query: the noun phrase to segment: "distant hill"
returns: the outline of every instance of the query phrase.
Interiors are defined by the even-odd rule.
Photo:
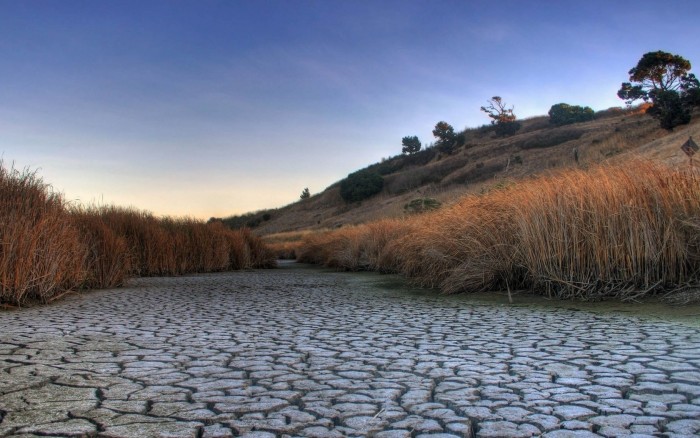
[[[415,206],[449,204],[464,194],[482,192],[554,169],[575,166],[585,167],[606,161],[624,160],[639,154],[679,165],[687,165],[688,159],[678,147],[692,134],[700,141],[700,121],[697,113],[690,125],[680,126],[671,132],[660,128],[658,121],[644,113],[645,106],[630,109],[616,108],[598,112],[592,121],[561,126],[550,125],[548,116],[543,116],[520,120],[522,127],[516,134],[508,137],[498,137],[489,125],[460,132],[461,144],[449,154],[443,153],[432,147],[411,156],[399,155],[367,167],[366,170],[380,174],[384,181],[383,189],[378,194],[359,202],[345,202],[340,194],[340,180],[322,192],[284,207],[224,218],[222,222],[234,228],[249,226],[260,236],[291,231],[334,228],[349,224],[356,224],[386,217],[398,217],[411,213]]]

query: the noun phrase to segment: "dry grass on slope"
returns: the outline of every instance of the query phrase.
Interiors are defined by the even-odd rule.
[[[648,293],[680,288],[699,283],[700,276],[700,175],[686,168],[676,169],[649,162],[636,162],[625,166],[601,166],[586,170],[568,170],[526,181],[482,195],[468,195],[451,207],[405,220],[388,220],[312,235],[306,238],[299,255],[301,260],[347,269],[369,269],[402,273],[424,286],[439,287],[445,292],[529,289],[551,297],[586,299],[618,298],[633,299]]]
[[[359,203],[347,203],[341,198],[337,184],[310,198],[270,212],[270,220],[263,221],[255,229],[256,234],[265,235],[310,229],[325,229],[369,222],[389,217],[401,217],[404,213],[403,206],[415,199],[428,197],[436,199],[444,204],[451,203],[468,193],[478,193],[497,185],[568,167],[588,167],[610,160],[615,160],[651,142],[662,142],[671,135],[658,127],[658,121],[643,113],[643,108],[619,109],[598,112],[595,120],[563,126],[551,126],[547,116],[522,120],[522,129],[512,136],[503,138],[481,128],[467,130],[465,144],[450,154],[434,152],[428,161],[414,160],[415,157],[399,156],[389,158],[368,167],[383,173],[385,186],[381,193]],[[687,127],[678,127],[677,133],[685,131]]]

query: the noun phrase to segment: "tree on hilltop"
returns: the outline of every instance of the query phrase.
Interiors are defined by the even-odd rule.
[[[437,139],[435,146],[441,151],[447,153],[451,153],[456,140],[456,135],[452,126],[446,122],[440,120],[435,126],[432,132]]]
[[[422,145],[420,141],[417,136],[406,136],[402,138],[402,153],[410,155],[414,154],[420,151]]]
[[[507,108],[507,105],[505,104],[500,96],[494,96],[489,100],[487,102],[489,106],[482,106],[479,108],[491,118],[491,124],[495,126],[495,130],[497,134],[502,136],[511,135],[518,131],[521,127],[519,122],[517,122],[515,114],[513,113],[514,107]]]
[[[661,127],[671,130],[676,126],[689,123],[692,108],[699,105],[700,83],[693,73],[689,73],[692,64],[681,56],[661,51],[645,53],[639,61],[637,65],[628,71],[630,82],[623,82],[620,89],[617,93],[618,97],[624,100],[630,106],[635,100],[651,101],[653,106],[646,112],[660,121]]]
[[[310,192],[308,188],[304,188],[300,196],[300,199],[303,200],[310,198]]]

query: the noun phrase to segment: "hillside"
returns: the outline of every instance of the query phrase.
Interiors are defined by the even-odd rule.
[[[405,205],[413,200],[431,198],[445,204],[450,204],[464,194],[484,192],[494,187],[515,183],[519,180],[564,167],[584,167],[607,161],[627,160],[633,156],[641,155],[680,165],[687,165],[687,158],[678,147],[691,135],[700,138],[700,125],[697,115],[690,125],[681,126],[670,132],[660,128],[657,121],[645,114],[641,108],[627,110],[615,108],[596,113],[596,120],[557,127],[550,125],[548,117],[544,116],[521,120],[522,128],[516,135],[500,138],[487,126],[463,131],[464,143],[449,154],[440,153],[434,148],[422,151],[414,156],[399,155],[367,167],[380,173],[384,179],[384,187],[380,193],[361,202],[347,203],[341,198],[339,183],[334,184],[319,194],[284,207],[223,219],[232,226],[252,224],[256,235],[267,235],[294,231],[335,228],[348,224],[357,224],[381,218],[401,217],[408,214]]]

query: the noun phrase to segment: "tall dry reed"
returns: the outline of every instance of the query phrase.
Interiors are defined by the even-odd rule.
[[[482,195],[467,196],[451,207],[401,221],[384,221],[307,236],[300,251],[301,260],[349,269],[367,269],[401,273],[424,286],[441,288],[445,292],[529,289],[552,297],[587,299],[616,298],[633,299],[649,293],[700,283],[700,176],[690,169],[675,169],[648,162],[636,162],[626,166],[603,166],[588,170],[569,170],[527,181]]]
[[[74,225],[61,196],[55,193],[33,172],[5,168],[0,160],[0,301],[16,304],[20,304],[31,298],[46,301],[66,290],[76,287],[83,281],[83,261],[86,251],[80,241],[79,231]]]
[[[179,275],[198,272],[213,272],[238,269],[273,267],[275,263],[274,255],[261,241],[248,230],[232,230],[217,222],[207,223],[189,218],[158,218],[149,213],[130,208],[110,207],[93,208],[91,215],[98,218],[118,236],[125,240],[130,265],[130,274],[136,276]]]
[[[131,276],[177,275],[192,273],[270,267],[275,266],[275,256],[259,238],[247,230],[231,230],[218,223],[209,224],[190,218],[158,218],[149,213],[130,208],[70,206],[33,172],[6,169],[0,161],[0,303],[20,305],[30,299],[49,301],[65,291],[81,288],[106,288],[120,286]]]

